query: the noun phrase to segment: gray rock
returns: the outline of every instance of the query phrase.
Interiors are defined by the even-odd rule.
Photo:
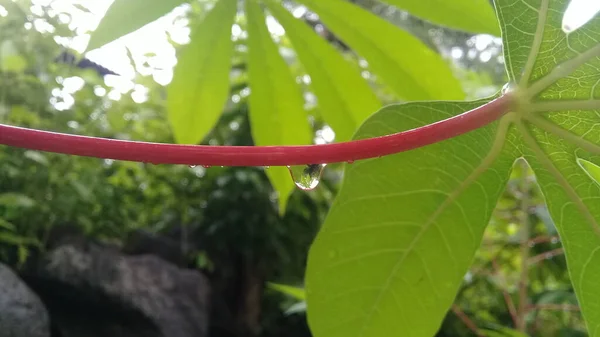
[[[7,266],[0,264],[0,337],[50,337],[50,327],[48,314],[45,307],[37,295]]]
[[[209,311],[209,283],[206,277],[198,271],[180,268],[158,257],[150,255],[129,256],[121,254],[117,249],[94,244],[71,243],[59,246],[50,251],[29,280],[35,287],[49,307],[54,324],[64,337],[105,337],[135,336],[154,337],[203,337],[208,335]]]

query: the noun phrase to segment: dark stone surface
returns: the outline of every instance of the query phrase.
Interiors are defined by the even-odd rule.
[[[48,307],[53,321],[53,336],[68,337],[160,337],[202,337],[208,335],[209,305],[209,282],[200,272],[180,268],[156,256],[150,255],[126,256],[116,248],[77,240],[65,241],[48,252],[28,273],[25,278],[40,295]]]
[[[42,302],[36,294],[7,266],[0,264],[0,337],[50,337],[50,325],[47,311]]]
[[[127,238],[122,249],[127,255],[140,255],[151,254],[159,257],[178,266],[182,267],[188,265],[188,259],[182,248],[182,244],[181,240],[177,240],[166,236],[160,235],[144,230],[133,231]]]

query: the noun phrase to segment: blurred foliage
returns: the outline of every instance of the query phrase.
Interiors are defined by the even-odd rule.
[[[42,252],[53,228],[68,225],[78,228],[91,238],[123,245],[133,233],[141,229],[177,238],[190,266],[204,270],[234,297],[225,300],[221,311],[228,321],[210,323],[228,327],[236,314],[238,299],[246,289],[234,287],[249,280],[247,273],[259,273],[259,287],[271,278],[293,283],[301,283],[306,252],[334,194],[340,171],[332,170],[319,189],[311,193],[293,192],[285,218],[278,215],[276,195],[266,177],[264,168],[211,168],[148,164],[77,157],[2,147],[0,154],[0,259],[16,266],[22,265],[31,253]],[[174,142],[166,124],[164,88],[147,77],[135,78],[147,88],[147,99],[142,103],[135,103],[133,91],[121,93],[119,101],[109,98],[112,88],[92,69],[82,69],[54,61],[64,50],[52,39],[53,35],[70,37],[76,34],[47,13],[39,17],[30,13],[26,1],[1,3],[10,14],[0,21],[0,35],[3,46],[9,44],[19,52],[11,54],[12,63],[24,65],[18,68],[3,68],[0,74],[0,123],[61,132],[125,139],[140,139],[159,142]],[[234,105],[232,101],[205,142],[211,144],[252,145],[245,99]],[[265,302],[264,329],[281,315],[277,302],[278,294],[267,293]],[[40,32],[33,28],[36,22],[44,22],[54,27],[52,32]],[[244,88],[232,88],[233,95]]]
[[[266,168],[212,168],[146,164],[76,157],[0,147],[0,260],[21,267],[34,253],[43,252],[51,230],[57,226],[70,225],[80,229],[90,238],[124,244],[134,231],[144,230],[177,238],[190,268],[201,269],[214,280],[215,292],[221,296],[215,300],[216,317],[212,323],[214,336],[236,335],[239,331],[237,312],[253,283],[259,284],[262,308],[258,329],[263,336],[309,336],[301,303],[273,289],[265,289],[268,281],[301,287],[307,250],[336,193],[341,173],[338,165],[328,165],[318,189],[310,192],[293,191],[284,216],[278,213],[277,196],[266,175]],[[70,38],[76,34],[54,14],[32,14],[29,1],[0,0],[8,15],[0,19],[0,123],[84,135],[174,143],[165,112],[165,89],[147,76],[138,75],[134,82],[145,87],[146,97],[142,102],[134,98],[136,89],[117,95],[119,100],[110,99],[114,91],[93,68],[81,69],[55,60],[65,49],[55,42],[55,36]],[[522,286],[522,240],[526,241],[528,252],[526,321],[528,336],[583,336],[584,326],[569,279],[557,234],[532,175],[516,170],[487,230],[482,247],[438,336],[517,336],[510,306],[518,308]],[[436,27],[378,2],[363,1],[359,4],[401,27],[409,27],[414,35],[447,56],[461,55],[452,66],[469,97],[480,97],[497,90],[504,80],[498,46],[493,43],[478,47],[472,35]],[[247,106],[247,77],[243,58],[238,54],[234,59],[234,74],[226,107],[204,144],[253,145]],[[316,131],[325,126],[314,105],[309,111]],[[523,212],[527,212],[530,228],[524,239],[521,223]],[[385,89],[374,84],[379,96],[394,99]],[[195,8],[188,16],[193,23],[203,9]],[[291,70],[298,79],[305,74],[299,66]],[[465,317],[482,330],[476,333],[469,328]],[[305,21],[315,26],[321,24],[307,17]],[[330,44],[342,43],[331,35]],[[528,209],[522,209],[522,201],[527,200]],[[47,25],[53,29],[38,31]]]

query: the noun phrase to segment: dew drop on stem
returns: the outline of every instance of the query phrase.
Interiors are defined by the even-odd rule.
[[[296,186],[302,190],[309,191],[307,190],[312,190],[317,187],[320,181],[321,176],[326,164],[311,164],[303,166],[287,166],[287,167]]]
[[[502,87],[501,92],[503,95],[509,93],[513,91],[515,87],[514,84],[509,82],[510,83],[507,83]]]

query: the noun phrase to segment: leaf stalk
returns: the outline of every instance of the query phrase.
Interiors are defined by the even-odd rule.
[[[464,134],[487,125],[497,120],[510,111],[514,103],[511,94],[507,93],[479,107],[456,116],[417,128],[384,136],[338,143],[318,145],[286,146],[222,146],[173,144],[130,141],[65,134],[0,124],[0,144],[26,149],[80,156],[160,164],[176,164],[214,166],[282,166],[350,162],[389,155],[422,147]]]

